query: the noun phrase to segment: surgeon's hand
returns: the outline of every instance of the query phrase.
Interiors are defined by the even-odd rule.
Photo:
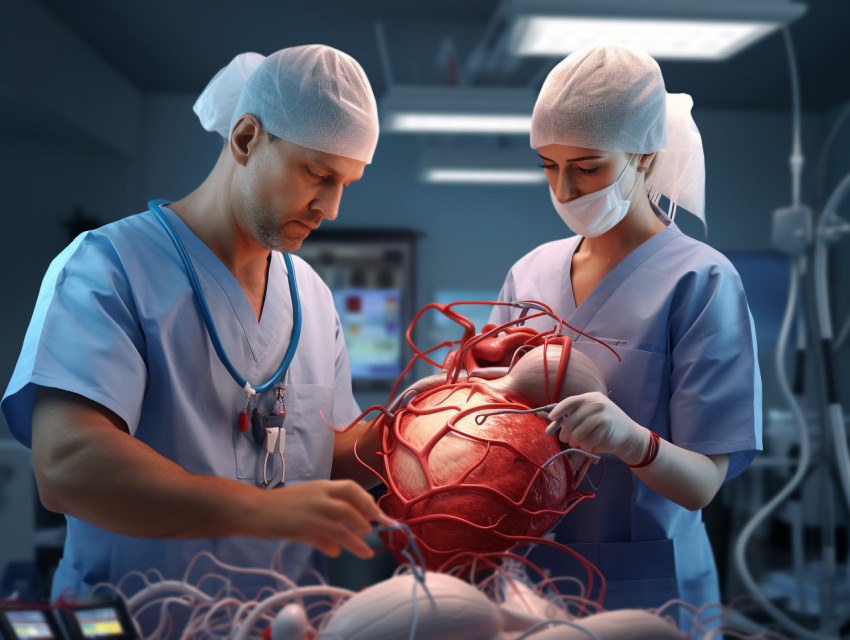
[[[355,482],[348,480],[315,480],[264,492],[273,502],[270,510],[267,503],[265,511],[266,529],[278,537],[300,541],[315,547],[333,558],[340,554],[340,548],[344,548],[361,558],[371,558],[375,553],[362,538],[371,532],[376,524],[386,524],[393,522],[377,506],[372,496]]]
[[[640,463],[649,445],[650,438],[649,430],[633,421],[612,401],[604,394],[598,391],[568,397],[557,404],[548,417],[551,421],[546,430],[547,435],[558,433],[559,440],[573,447],[595,454],[607,453],[615,455],[628,464],[634,465]]]

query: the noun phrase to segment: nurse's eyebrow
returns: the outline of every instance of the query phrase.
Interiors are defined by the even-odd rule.
[[[597,156],[584,156],[565,160],[564,162],[575,162],[593,159],[601,159],[602,156],[595,155]],[[538,153],[538,156],[542,159],[549,162],[558,162],[548,158]]]

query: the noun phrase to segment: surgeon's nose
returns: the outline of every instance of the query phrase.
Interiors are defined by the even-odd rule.
[[[313,202],[313,208],[321,213],[323,217],[331,221],[335,220],[338,216],[338,213],[341,200],[343,185],[330,187],[317,198]]]

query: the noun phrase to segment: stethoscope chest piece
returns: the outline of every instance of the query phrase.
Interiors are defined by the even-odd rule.
[[[285,480],[285,463],[284,454],[286,438],[286,430],[284,426],[286,413],[284,404],[285,388],[281,383],[275,387],[275,405],[270,415],[265,415],[255,405],[251,413],[251,431],[254,441],[265,453],[263,463],[263,484],[268,487],[274,477],[274,460],[275,454],[280,459],[281,467],[281,472],[279,484],[283,484]],[[270,456],[272,460],[271,471],[269,467],[269,460]]]

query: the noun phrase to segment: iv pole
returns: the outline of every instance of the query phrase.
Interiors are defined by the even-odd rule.
[[[842,409],[836,390],[827,267],[827,243],[838,241],[844,233],[850,233],[850,225],[837,216],[837,206],[850,190],[850,175],[846,176],[831,195],[819,218],[817,228],[813,237],[811,209],[800,204],[800,179],[803,161],[800,142],[800,105],[796,65],[789,29],[785,26],[783,33],[791,74],[794,120],[794,142],[790,161],[792,177],[792,205],[774,213],[773,239],[776,246],[792,256],[788,300],[777,346],[775,362],[780,389],[793,413],[800,437],[799,462],[795,474],[782,490],[753,516],[741,532],[735,547],[735,560],[743,583],[768,614],[799,637],[820,640],[835,638],[845,621],[835,620],[835,581],[836,577],[834,492],[828,467],[835,467],[847,505],[850,510],[850,457]],[[821,523],[822,543],[822,573],[820,598],[821,624],[817,632],[802,627],[768,600],[755,582],[746,564],[746,546],[755,530],[802,483],[811,464],[811,446],[804,414],[788,383],[786,374],[785,350],[795,310],[801,310],[806,301],[798,302],[800,283],[805,283],[809,252],[814,262],[812,272],[816,344],[821,349],[816,360],[824,387],[820,397],[823,447],[822,452],[828,463],[822,474],[824,484],[822,494],[826,504],[826,512]],[[803,575],[798,571],[798,590],[802,601],[804,592]],[[805,330],[798,326],[801,348],[804,343]]]

